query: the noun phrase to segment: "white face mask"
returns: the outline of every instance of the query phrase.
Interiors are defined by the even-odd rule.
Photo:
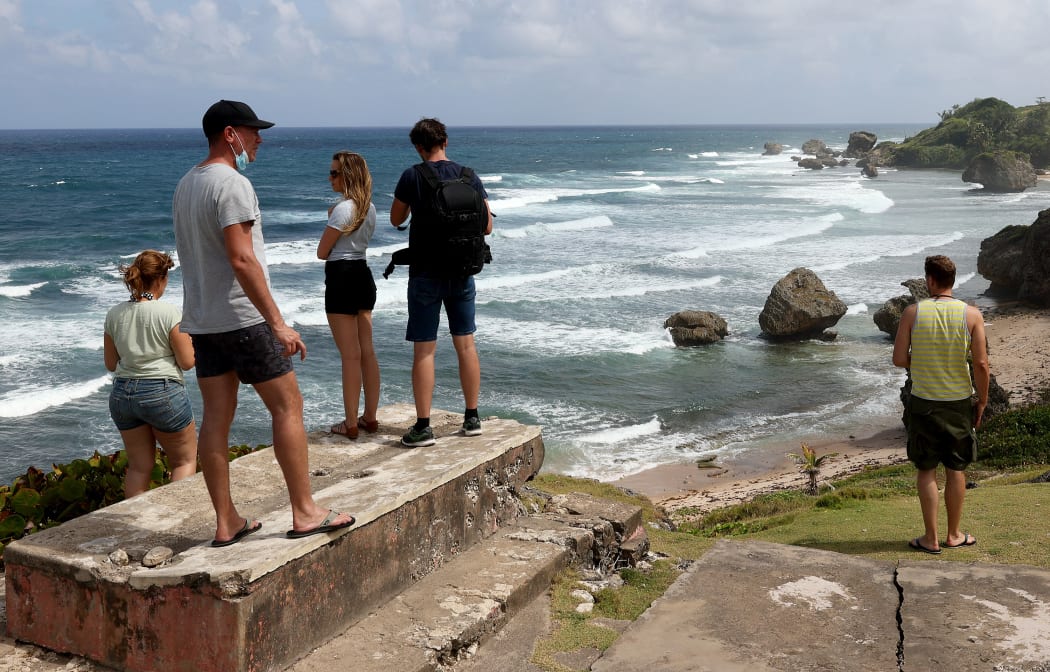
[[[243,143],[236,131],[234,131],[239,143],[241,146],[241,152],[238,154],[233,148],[232,144],[228,143],[235,156],[235,161],[236,167],[239,172],[245,171],[248,165],[249,161],[248,153],[244,147]]]

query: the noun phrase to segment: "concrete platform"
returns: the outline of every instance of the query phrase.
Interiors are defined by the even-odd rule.
[[[295,540],[284,537],[292,520],[280,471],[270,449],[240,458],[231,465],[235,499],[242,513],[262,521],[263,530],[230,547],[210,548],[214,518],[202,479],[199,475],[16,541],[5,550],[8,635],[52,650],[76,654],[120,670],[209,671],[233,672],[281,669],[311,648],[326,641],[523,513],[513,492],[538,471],[544,457],[540,429],[505,420],[486,420],[482,437],[458,437],[459,415],[435,412],[432,418],[438,440],[436,447],[406,450],[397,441],[414,419],[413,407],[402,405],[380,410],[381,433],[351,442],[341,437],[311,436],[312,481],[317,502],[356,515],[358,523],[347,530]],[[158,546],[172,549],[171,559],[152,569],[140,564],[144,556]],[[109,555],[121,548],[132,560],[126,567],[112,562]]]
[[[697,562],[618,639],[590,669],[595,672],[744,672],[841,670],[881,672],[944,669],[972,672],[1050,670],[1050,571],[1022,566],[970,565],[943,561],[878,562],[821,550],[757,542],[721,541]]]

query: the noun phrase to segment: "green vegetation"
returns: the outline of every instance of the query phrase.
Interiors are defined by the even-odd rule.
[[[1040,99],[1033,105],[1017,108],[997,98],[979,98],[965,105],[957,105],[940,113],[941,121],[937,126],[923,131],[899,144],[880,145],[884,164],[915,167],[960,169],[965,167],[980,153],[996,151],[1009,151],[1024,155],[1036,167],[1050,167],[1050,102]]]
[[[536,644],[531,662],[548,672],[573,672],[557,659],[584,650],[604,651],[617,639],[616,631],[599,625],[598,618],[634,620],[673,583],[683,564],[701,557],[719,537],[758,540],[815,548],[893,562],[903,557],[922,562],[931,557],[909,551],[901,531],[921,527],[914,468],[906,464],[867,470],[823,487],[816,498],[799,491],[780,491],[757,497],[749,502],[712,511],[704,515],[683,509],[675,512],[675,520],[688,520],[670,530],[665,515],[646,498],[629,495],[609,484],[554,475],[540,475],[534,482],[537,489],[552,494],[579,492],[642,506],[653,553],[663,558],[652,563],[652,568],[621,570],[625,588],[598,592],[593,613],[578,614],[572,592],[580,587],[576,571],[566,571],[551,588],[553,633]],[[951,560],[1050,567],[1050,535],[1045,534],[1045,520],[1050,507],[1050,484],[1031,482],[1050,468],[1050,405],[1036,405],[1003,413],[984,424],[979,432],[979,460],[966,474],[979,486],[967,492],[965,513],[966,529],[981,541],[978,545],[952,552]]]
[[[32,466],[9,486],[0,486],[0,569],[5,545],[24,536],[59,524],[124,499],[123,482],[128,463],[126,453],[122,450],[109,455],[101,455],[97,451],[89,458],[76,460],[64,465],[53,465],[47,472]],[[158,487],[171,481],[166,456],[159,452],[151,477],[151,488]],[[229,460],[266,447],[261,445],[253,448],[243,445],[230,447]]]

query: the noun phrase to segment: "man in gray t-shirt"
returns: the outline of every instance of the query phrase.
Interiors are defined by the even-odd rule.
[[[194,344],[198,383],[205,408],[198,443],[199,460],[216,514],[216,532],[212,546],[227,546],[260,529],[262,523],[241,517],[231,497],[228,444],[240,383],[252,384],[272,416],[273,448],[288,488],[294,522],[286,536],[296,538],[348,527],[355,522],[353,516],[320,507],[312,497],[309,480],[307,440],[303,417],[303,402],[290,358],[297,353],[304,359],[307,350],[299,334],[284,321],[270,291],[258,201],[251,183],[240,174],[255,157],[262,140],[259,131],[274,125],[259,119],[247,104],[223,100],[213,104],[203,116],[203,129],[208,141],[208,156],[180,180],[173,199],[173,220],[184,289],[182,330],[190,334]]]

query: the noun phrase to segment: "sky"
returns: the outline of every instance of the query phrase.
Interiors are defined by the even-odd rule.
[[[247,101],[262,118],[290,127],[404,127],[427,115],[460,126],[875,123],[937,123],[940,110],[992,95],[1019,107],[1050,96],[1045,52],[1050,16],[1049,0],[884,0],[872,3],[825,0],[0,0],[0,128],[186,128],[198,126],[204,110],[219,98]]]

